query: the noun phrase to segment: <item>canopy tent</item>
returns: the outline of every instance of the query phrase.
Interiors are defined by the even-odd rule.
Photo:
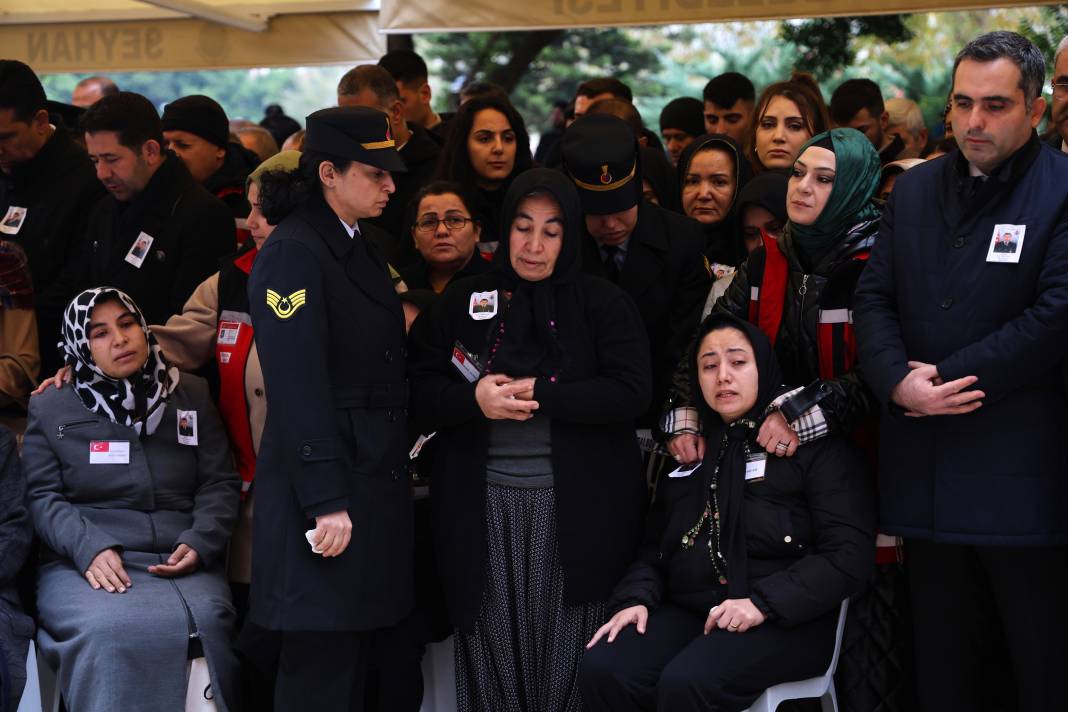
[[[41,73],[212,69],[373,62],[385,52],[385,42],[378,30],[378,0],[267,0],[1,0],[0,13],[0,56],[22,60]]]
[[[846,16],[958,10],[1054,4],[1048,0],[527,0],[515,3],[498,0],[382,0],[380,24],[384,33],[412,33],[436,31],[493,31],[714,22],[745,20],[772,20],[826,16]]]

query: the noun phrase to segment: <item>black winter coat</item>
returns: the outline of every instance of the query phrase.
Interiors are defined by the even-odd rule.
[[[403,268],[397,270],[409,290],[432,290],[428,272],[428,265],[422,257],[418,256],[417,261]],[[486,273],[492,269],[492,264],[481,257],[477,249],[466,265],[458,271],[446,285],[456,282],[468,277]]]
[[[767,457],[764,481],[746,482],[742,521],[746,535],[750,598],[779,625],[790,626],[813,620],[835,609],[843,599],[858,593],[873,571],[875,555],[875,519],[873,491],[868,469],[858,451],[844,438],[831,436],[799,448],[792,458]],[[704,466],[686,478],[661,478],[639,555],[613,593],[609,606],[612,612],[638,604],[654,609],[667,601],[701,614],[726,598],[726,587],[715,578],[707,545],[707,526],[696,547],[682,549],[681,538],[697,522],[707,500],[709,474]]]
[[[55,347],[65,307],[80,288],[71,283],[65,284],[59,278],[63,271],[77,269],[83,254],[88,220],[93,207],[106,193],[85,150],[74,142],[66,131],[61,128],[56,130],[35,157],[14,167],[10,176],[0,172],[0,220],[12,206],[27,208],[26,216],[16,234],[0,234],[23,247],[26,253],[33,281],[43,373],[53,372],[61,363]]]
[[[412,136],[399,152],[408,172],[392,174],[396,190],[390,197],[387,205],[379,216],[361,222],[372,224],[388,234],[389,238],[380,251],[388,263],[398,270],[415,262],[419,259],[406,219],[410,201],[432,179],[441,149],[439,145],[424,128],[409,124]]]
[[[203,185],[211,194],[219,198],[228,208],[237,225],[243,228],[250,211],[250,207],[245,194],[247,177],[261,162],[256,154],[239,143],[231,142],[225,148],[224,164],[212,175],[205,180]]]
[[[704,265],[703,254],[705,238],[698,222],[642,200],[639,206],[637,223],[629,241],[619,285],[634,301],[642,318],[652,351],[653,398],[650,409],[638,423],[645,428],[653,426],[664,404],[675,367],[681,361],[699,323],[700,315],[710,284],[709,274]],[[585,235],[583,245],[583,270],[591,275],[606,276],[604,261],[593,238]]]
[[[566,367],[557,383],[538,377],[533,394],[540,407],[535,417],[550,417],[558,543],[565,577],[565,597],[572,603],[604,600],[635,554],[646,504],[646,490],[633,420],[647,409],[650,395],[648,345],[637,308],[617,287],[604,280],[583,275],[578,281],[580,300],[557,304],[557,328]],[[410,335],[413,416],[424,434],[436,430],[431,492],[435,544],[451,620],[460,630],[469,631],[478,615],[485,579],[487,558],[485,504],[488,424],[475,398],[476,384],[468,382],[450,362],[455,342],[461,343],[484,363],[500,317],[476,322],[468,313],[470,294],[502,289],[502,275],[497,270],[452,283],[439,300],[416,320]]]
[[[90,216],[86,254],[77,266],[75,293],[92,286],[107,285],[117,287],[131,296],[141,309],[148,323],[164,324],[170,316],[181,312],[186,301],[200,283],[216,271],[220,258],[234,251],[234,222],[225,206],[192,178],[185,166],[174,154],[167,152],[167,157],[141,192],[128,202],[119,201],[109,194],[97,204]],[[142,231],[154,238],[139,268],[124,260]]]
[[[384,265],[360,234],[351,239],[337,216],[318,195],[283,220],[263,245],[248,281],[249,302],[268,403],[268,413],[256,465],[251,620],[271,630],[359,631],[392,626],[410,611],[413,599],[411,482],[407,475],[408,431],[406,420],[405,339],[402,307]],[[353,526],[351,543],[339,557],[327,559],[313,553],[304,534],[315,527],[314,517],[343,510],[348,512]]]
[[[879,225],[877,220],[858,224],[809,271],[802,264],[788,230],[778,242],[780,249],[789,262],[789,282],[775,352],[787,386],[805,386],[820,378],[817,330],[820,310],[832,303],[835,309],[851,303],[864,263],[853,258],[874,245]],[[874,417],[878,406],[863,378],[857,365],[839,377],[823,381],[820,406],[832,431],[847,434]],[[727,291],[713,306],[713,311],[723,311],[748,320],[751,288],[760,286],[749,282],[749,270],[755,259],[763,260],[764,249],[759,247],[737,271]],[[684,360],[676,366],[669,407],[683,407],[691,404],[688,361]]]
[[[1068,350],[1068,155],[1044,145],[1035,137],[983,183],[969,177],[967,163],[957,151],[914,168],[899,178],[885,211],[880,234],[856,293],[858,347],[866,378],[884,407],[880,435],[880,527],[889,534],[980,546],[1047,546],[1068,544],[1068,460],[1065,449],[1068,415],[1062,372]],[[971,375],[979,377],[975,387],[985,393],[982,407],[967,415],[908,418],[889,400],[894,387],[909,373],[908,360],[934,364],[945,382]],[[1026,225],[1017,263],[987,262],[995,225]]]

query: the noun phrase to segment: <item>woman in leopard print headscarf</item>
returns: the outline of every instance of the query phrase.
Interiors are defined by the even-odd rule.
[[[91,412],[106,416],[115,423],[131,427],[140,435],[143,429],[149,435],[154,433],[164,412],[161,407],[178,384],[179,376],[177,369],[169,367],[139,308],[127,294],[113,287],[100,287],[84,291],[72,300],[65,311],[60,348],[63,352],[65,362],[72,370],[74,387],[83,404]],[[115,378],[106,374],[95,362],[89,346],[90,319],[95,305],[106,300],[116,300],[138,320],[148,342],[148,358],[137,372],[126,378]]]
[[[226,435],[205,380],[191,374],[179,375],[165,360],[139,308],[128,295],[110,286],[79,293],[65,311],[60,347],[71,372],[72,388],[50,388],[30,398],[22,456],[27,508],[43,549],[37,569],[37,647],[55,670],[66,707],[83,712],[142,709],[182,710],[191,698],[220,712],[240,708],[238,663],[233,649],[234,613],[225,574],[226,552],[238,511],[240,483],[230,456]]]

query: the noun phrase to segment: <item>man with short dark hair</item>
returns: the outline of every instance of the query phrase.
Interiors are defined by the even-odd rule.
[[[879,87],[871,79],[852,79],[844,82],[835,89],[829,107],[829,113],[836,127],[853,128],[865,134],[879,153],[880,161],[883,166],[898,159],[905,147],[901,138],[895,135],[888,135],[889,116]]]
[[[617,116],[632,124],[636,116],[638,121],[637,134],[640,145],[662,150],[663,146],[656,134],[645,127],[637,110],[633,105],[633,94],[630,88],[620,80],[610,77],[604,77],[584,81],[578,86],[574,101],[574,120],[590,113],[592,108],[597,105],[600,112]],[[558,168],[562,165],[561,140],[546,156],[545,165],[551,168]],[[631,106],[630,110],[626,109],[623,104]]]
[[[498,85],[491,82],[481,81],[475,81],[465,84],[461,89],[458,97],[460,106],[474,98],[492,96],[510,100],[506,91]]]
[[[89,219],[87,244],[75,273],[65,276],[76,284],[75,292],[88,286],[106,284],[127,292],[138,305],[149,323],[161,324],[180,310],[199,283],[218,269],[218,261],[233,250],[234,222],[227,207],[194,179],[185,165],[174,153],[166,150],[159,116],[150,101],[138,94],[121,91],[94,104],[82,118],[89,155],[96,167],[96,175],[110,194],[98,202]],[[143,255],[134,254],[139,241],[145,243]]]
[[[592,104],[603,99],[616,99],[633,104],[633,95],[631,90],[626,84],[619,80],[611,77],[605,77],[583,81],[576,90],[574,115],[576,119],[584,115]]]
[[[617,99],[611,98],[609,99],[600,99],[589,106],[586,112],[586,116],[601,114],[612,115],[625,121],[633,130],[640,146],[645,147],[648,143],[648,137],[644,134],[645,127],[640,112],[633,104]]]
[[[444,131],[447,117],[435,113],[431,107],[432,96],[427,65],[420,55],[411,50],[397,49],[389,52],[379,59],[378,65],[387,71],[394,79],[404,109],[405,119],[409,122],[430,131],[440,140],[444,140]]]
[[[1047,105],[1041,94],[1046,62],[1036,46],[1015,32],[991,32],[971,41],[957,56],[953,72],[950,117],[959,149],[901,174],[885,208],[881,230],[856,292],[855,315],[860,364],[868,385],[883,404],[879,449],[880,530],[902,538],[910,588],[920,709],[926,712],[990,709],[991,687],[1014,684],[1019,710],[1063,709],[1062,671],[1068,667],[1068,613],[1063,600],[1068,584],[1068,467],[1063,446],[1068,420],[1062,368],[1068,355],[1068,159],[1040,141],[1035,131]],[[1015,250],[993,252],[1006,233],[1016,238]],[[1008,656],[1007,674],[987,674]]]
[[[738,72],[727,72],[711,79],[706,85],[703,92],[704,106],[704,122],[706,133],[725,134],[744,147],[755,102],[755,88],[748,78]]]
[[[166,147],[177,155],[187,167],[192,177],[229,208],[235,224],[235,248],[244,244],[251,236],[244,223],[251,209],[245,195],[247,177],[260,163],[259,157],[241,144],[230,140],[229,121],[223,108],[212,98],[201,95],[190,95],[171,102],[165,106],[161,120]]]
[[[45,373],[53,373],[61,364],[56,345],[64,307],[77,291],[65,288],[57,281],[66,266],[76,263],[80,246],[84,241],[89,212],[105,192],[97,179],[87,153],[72,140],[67,131],[59,130],[49,122],[45,91],[31,67],[14,60],[0,60],[0,225],[0,236],[20,245],[26,253],[33,282],[42,368]],[[8,220],[18,214],[19,220]]]
[[[112,79],[102,76],[92,76],[79,81],[72,93],[71,105],[82,108],[87,108],[104,97],[118,93],[119,89]]]
[[[636,139],[630,126],[615,116],[591,114],[576,120],[561,139],[565,172],[575,184],[581,199],[588,238],[583,241],[582,270],[614,281],[636,302],[652,347],[653,398],[649,411],[638,422],[639,428],[652,428],[662,407],[670,379],[697,327],[701,310],[711,284],[702,253],[704,238],[696,222],[644,200]]]
[[[396,83],[384,68],[374,65],[361,65],[350,70],[339,80],[338,93],[338,106],[363,106],[379,110],[389,116],[392,135],[399,153],[407,168],[407,172],[394,174],[395,191],[380,216],[363,220],[381,229],[387,234],[367,234],[368,239],[387,262],[396,268],[405,267],[419,259],[412,237],[405,224],[405,215],[409,202],[432,177],[440,154],[440,146],[422,126],[405,121],[404,108]]]

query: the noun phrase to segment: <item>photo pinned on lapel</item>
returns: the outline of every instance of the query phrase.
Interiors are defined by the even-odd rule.
[[[28,209],[24,207],[10,206],[2,221],[0,221],[0,233],[12,235],[18,234],[23,224],[28,213]]]
[[[153,237],[142,231],[138,236],[134,242],[125,258],[126,262],[140,269],[154,241]]]
[[[469,314],[473,320],[482,320],[491,319],[497,315],[498,307],[498,291],[494,290],[487,292],[476,292],[472,293],[469,305]]]
[[[198,437],[197,412],[194,410],[177,410],[177,416],[178,442],[183,445],[194,446],[198,446]]]
[[[988,251],[986,262],[1007,263],[1018,263],[1022,252],[1026,228],[1025,225],[1000,224],[995,226]]]

